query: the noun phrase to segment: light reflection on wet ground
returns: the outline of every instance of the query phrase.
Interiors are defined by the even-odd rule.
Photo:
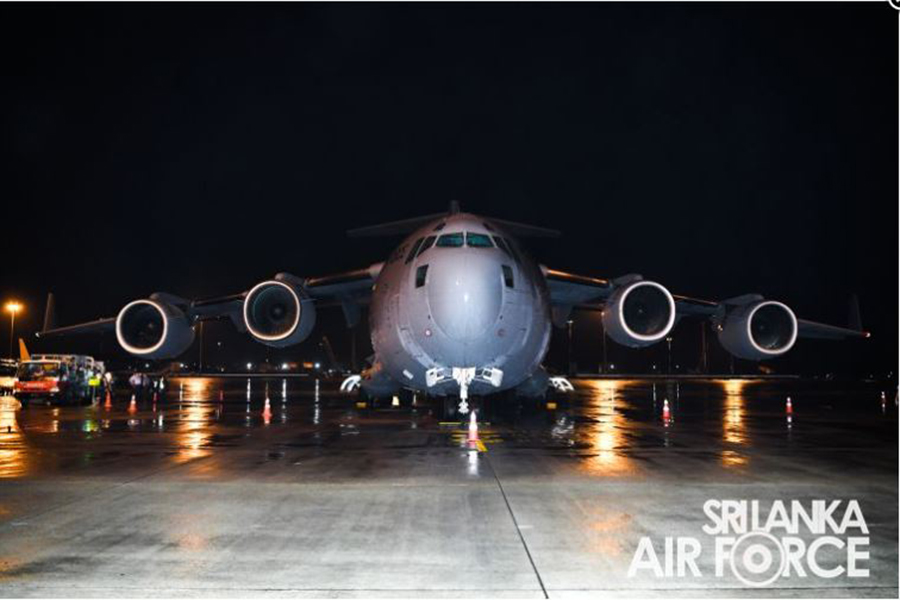
[[[17,419],[17,413],[21,406],[15,398],[9,397],[0,397],[0,477],[19,477],[29,472],[29,455]]]
[[[506,450],[542,450],[549,456],[571,459],[583,475],[627,477],[643,476],[652,467],[642,455],[646,450],[687,449],[714,454],[723,469],[749,469],[758,443],[770,448],[814,446],[826,439],[852,445],[897,443],[891,423],[896,423],[896,404],[882,401],[877,388],[846,392],[750,380],[677,383],[597,379],[578,381],[576,392],[566,399],[557,398],[558,408],[515,407],[504,398],[490,399],[482,411],[481,438],[488,449],[502,444]],[[289,379],[246,379],[187,378],[170,380],[165,397],[118,395],[110,405],[103,402],[90,406],[30,406],[23,408],[11,397],[0,401],[0,478],[15,478],[111,461],[138,451],[177,464],[211,456],[217,449],[237,446],[248,436],[266,436],[269,429],[288,434],[272,444],[274,454],[287,448],[314,447],[339,449],[348,444],[403,449],[407,444],[465,446],[465,428],[440,426],[428,401],[419,401],[410,410],[393,407],[372,410],[359,407],[354,398],[335,394],[336,382]],[[401,432],[417,431],[416,441],[404,440]],[[791,412],[785,409],[787,395],[794,396]],[[871,435],[857,435],[862,427]]]
[[[274,589],[353,590],[437,590],[524,591],[542,598],[534,578],[538,568],[549,590],[655,590],[682,582],[639,582],[624,576],[638,537],[699,526],[706,497],[859,497],[873,529],[873,578],[884,590],[896,585],[897,411],[892,395],[882,404],[880,388],[755,381],[676,382],[581,380],[567,400],[556,396],[557,409],[496,402],[482,407],[479,440],[484,452],[469,450],[466,427],[442,425],[429,402],[417,400],[413,407],[360,408],[355,398],[336,394],[338,382],[293,379],[189,378],[170,380],[164,397],[120,395],[92,406],[25,406],[9,398],[0,399],[0,579],[9,595],[61,596],[74,584],[100,595],[111,589],[133,597],[155,588],[221,591]],[[534,565],[522,550],[526,540]]]
[[[579,438],[587,447],[585,456],[580,465],[582,469],[591,474],[616,475],[635,474],[638,469],[636,461],[627,453],[628,435],[627,411],[635,407],[625,393],[630,383],[626,381],[606,380],[587,381],[588,388],[577,433]]]

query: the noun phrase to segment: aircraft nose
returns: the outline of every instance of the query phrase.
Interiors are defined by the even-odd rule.
[[[464,258],[458,257],[432,265],[433,272],[429,273],[428,296],[432,316],[436,324],[449,338],[459,341],[474,341],[488,333],[499,318],[502,305],[502,279],[501,266],[493,257],[474,251],[464,250]]]

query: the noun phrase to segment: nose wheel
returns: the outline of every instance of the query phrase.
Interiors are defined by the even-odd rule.
[[[450,423],[462,422],[467,423],[472,413],[477,413],[480,421],[483,415],[488,415],[488,412],[493,404],[482,396],[474,396],[469,398],[466,402],[466,412],[462,412],[460,408],[461,401],[458,396],[448,396],[436,398],[437,404],[432,404],[433,410],[432,415],[440,421]]]
[[[438,411],[434,414],[442,421],[459,421],[462,417],[466,417],[472,412],[473,407],[468,400],[462,400],[457,396],[451,396],[449,395],[439,398]]]

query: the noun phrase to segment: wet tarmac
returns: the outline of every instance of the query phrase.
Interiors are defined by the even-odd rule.
[[[841,390],[837,384],[778,383],[739,380],[674,384],[581,379],[565,403],[515,410],[485,410],[476,440],[470,443],[466,426],[439,423],[428,403],[369,409],[336,392],[338,383],[300,379],[194,379],[172,380],[165,398],[121,396],[94,406],[20,406],[13,398],[0,399],[0,596],[423,596],[558,597],[676,595],[897,597],[898,590],[898,444],[896,399],[873,385]],[[730,523],[729,531],[704,531],[721,521]]]

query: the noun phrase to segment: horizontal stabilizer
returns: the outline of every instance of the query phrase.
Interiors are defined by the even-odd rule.
[[[393,236],[411,233],[431,221],[446,216],[447,213],[436,213],[434,214],[418,217],[348,230],[347,235],[350,237],[370,237]]]
[[[347,235],[351,237],[375,237],[404,235],[412,232],[428,223],[447,216],[460,213],[459,202],[452,201],[448,212],[438,213],[375,225],[348,230]],[[490,217],[485,217],[511,234],[521,237],[533,237],[554,238],[560,236],[560,232],[553,229]]]
[[[506,231],[519,237],[544,238],[553,238],[560,237],[561,233],[557,230],[494,218],[490,218],[491,221],[503,227]]]

